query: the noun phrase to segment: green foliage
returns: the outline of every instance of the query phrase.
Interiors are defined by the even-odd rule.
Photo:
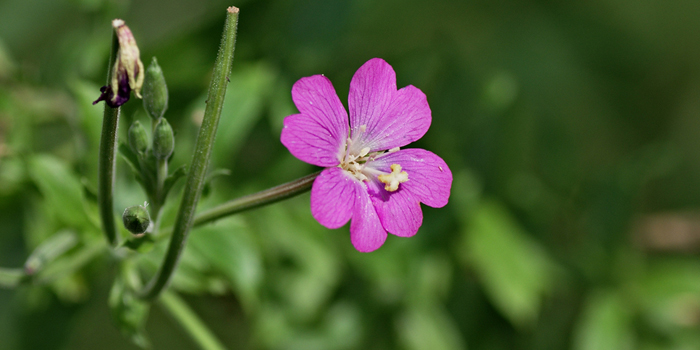
[[[567,2],[381,1],[194,1],[115,2],[98,0],[50,1],[7,0],[0,7],[0,289],[0,349],[131,349],[151,343],[154,348],[193,349],[201,346],[188,331],[204,326],[229,349],[543,349],[695,349],[700,342],[700,276],[697,208],[700,201],[700,154],[699,23],[697,7],[693,2]],[[415,85],[427,95],[433,117],[430,131],[414,147],[429,149],[444,158],[456,176],[449,206],[439,210],[424,207],[424,223],[415,238],[390,237],[380,251],[358,254],[350,245],[347,227],[332,231],[321,226],[310,215],[308,194],[193,230],[166,298],[152,309],[133,294],[158,269],[168,239],[146,236],[109,250],[100,233],[95,194],[102,105],[92,106],[105,79],[112,18],[124,18],[130,25],[145,57],[157,56],[168,81],[168,119],[177,142],[163,185],[160,229],[171,227],[203,110],[226,5],[241,6],[238,46],[200,211],[236,197],[265,189],[315,171],[290,155],[278,140],[283,118],[297,112],[290,95],[292,84],[301,77],[322,73],[331,79],[344,105],[353,72],[370,57],[384,57],[397,71],[398,86]],[[115,212],[157,197],[152,189],[158,177],[152,149],[141,157],[123,142],[117,162]],[[146,112],[136,98],[122,108],[119,138],[125,143],[131,122],[165,113],[160,98]]]
[[[556,266],[548,255],[538,243],[529,238],[501,205],[492,201],[485,201],[470,214],[469,224],[465,232],[460,253],[464,258],[464,262],[478,273],[489,297],[498,309],[517,326],[524,327],[534,323],[538,315],[541,303],[546,294],[550,294],[554,285]]]

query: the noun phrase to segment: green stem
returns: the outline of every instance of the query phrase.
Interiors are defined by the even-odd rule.
[[[234,7],[228,7],[221,47],[216,60],[211,82],[203,120],[196,143],[187,180],[168,249],[165,256],[161,267],[139,296],[146,299],[155,299],[167,285],[175,269],[192,225],[196,206],[200,196],[209,162],[222,109],[229,75],[233,61],[239,10]]]
[[[176,319],[185,330],[199,346],[202,350],[225,350],[226,348],[178,295],[173,292],[167,291],[162,294],[159,302],[172,317]]]
[[[152,203],[152,219],[155,225],[155,232],[157,232],[159,225],[160,212],[164,203],[164,184],[166,179],[168,175],[168,164],[167,159],[157,159],[156,172],[156,190],[155,197]]]
[[[23,269],[17,268],[0,268],[0,287],[5,288],[13,288],[20,284],[26,276]]]
[[[102,131],[99,149],[98,172],[98,198],[99,210],[103,226],[103,230],[110,245],[114,246],[118,246],[118,238],[114,216],[113,201],[113,197],[115,176],[117,135],[118,125],[120,112],[120,108],[110,108],[105,102]],[[109,61],[107,85],[111,83],[112,67],[114,64],[119,46],[118,40],[115,32],[112,30],[112,49]]]
[[[197,215],[194,220],[194,226],[206,224],[226,216],[233,215],[248,210],[271,204],[297,195],[308,191],[311,187],[315,178],[321,173],[319,171],[290,182],[253,194],[238,198],[227,202],[202,212]]]
[[[49,284],[72,273],[79,270],[88,263],[105,252],[105,246],[102,240],[88,243],[73,255],[61,259],[55,260],[52,264],[48,265],[34,277],[34,283],[41,285]]]

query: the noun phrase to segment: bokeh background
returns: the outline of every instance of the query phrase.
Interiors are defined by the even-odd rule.
[[[166,115],[176,132],[175,166],[188,163],[228,5],[241,8],[235,61],[211,167],[230,170],[230,175],[215,177],[200,206],[204,208],[308,174],[316,169],[292,157],[278,140],[283,118],[296,111],[290,97],[291,85],[301,77],[322,73],[330,78],[344,104],[353,72],[371,57],[382,57],[396,69],[398,86],[415,85],[427,94],[433,114],[432,129],[413,146],[428,149],[443,157],[455,174],[450,203],[440,210],[424,207],[425,223],[414,238],[389,237],[382,249],[366,255],[353,250],[346,228],[326,230],[311,218],[308,194],[263,209],[226,219],[193,232],[172,287],[230,349],[538,349],[613,350],[638,349],[697,349],[700,343],[700,5],[696,0],[487,1],[243,0],[233,3],[216,0],[3,0],[0,4],[0,267],[21,267],[34,248],[56,234],[76,234],[81,243],[67,254],[80,255],[86,241],[100,239],[94,195],[102,106],[91,106],[105,77],[113,18],[123,18],[133,31],[146,64],[156,55],[168,82],[171,105]],[[0,349],[137,349],[110,316],[108,297],[119,259],[105,251],[91,256],[85,267],[47,283],[0,289]],[[155,349],[194,349],[198,347],[160,304],[153,305],[145,329]],[[116,211],[146,200],[125,162],[118,160]],[[132,120],[148,121],[139,100],[122,108],[122,136]],[[157,246],[137,259],[146,276],[155,269],[164,247]],[[166,210],[165,220],[173,220],[174,199]]]

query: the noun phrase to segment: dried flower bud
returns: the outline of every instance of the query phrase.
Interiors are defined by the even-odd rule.
[[[135,235],[140,235],[146,232],[151,223],[150,215],[144,206],[140,206],[139,205],[126,208],[123,214],[123,221],[125,228]]]
[[[140,52],[133,36],[130,30],[125,24],[123,20],[115,19],[112,24],[117,36],[119,47],[112,71],[110,84],[99,89],[102,93],[98,99],[93,104],[103,101],[110,107],[115,108],[120,106],[127,102],[130,97],[130,93],[132,89],[137,97],[141,98],[140,90],[143,84],[144,76],[144,68],[140,58]]]
[[[153,57],[152,61],[146,70],[143,88],[143,99],[144,107],[151,117],[156,120],[162,116],[168,107],[168,90],[162,70],[158,64],[156,58]]]
[[[157,159],[167,159],[172,153],[174,149],[174,138],[173,131],[171,127],[165,118],[160,118],[154,130],[153,135],[153,153]]]
[[[133,152],[143,155],[147,151],[148,147],[148,137],[145,129],[140,122],[137,120],[133,122],[128,131],[128,143]]]

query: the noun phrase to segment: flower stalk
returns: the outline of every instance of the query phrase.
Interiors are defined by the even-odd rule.
[[[114,247],[118,246],[118,240],[113,205],[113,197],[115,176],[116,156],[117,134],[120,112],[120,107],[112,108],[105,103],[104,108],[103,124],[99,148],[98,171],[98,202],[100,215],[104,232],[110,245]],[[119,46],[119,42],[116,34],[113,30],[112,35],[112,46],[109,61],[107,83],[109,85],[112,79],[113,71],[111,68],[115,63]]]
[[[227,16],[221,46],[216,60],[211,82],[203,120],[197,139],[188,176],[168,249],[161,266],[156,274],[139,294],[143,299],[152,300],[158,297],[168,284],[176,267],[185,244],[189,231],[192,227],[195,210],[200,197],[213,146],[226,91],[228,79],[233,61],[239,10],[234,7],[228,7]]]

